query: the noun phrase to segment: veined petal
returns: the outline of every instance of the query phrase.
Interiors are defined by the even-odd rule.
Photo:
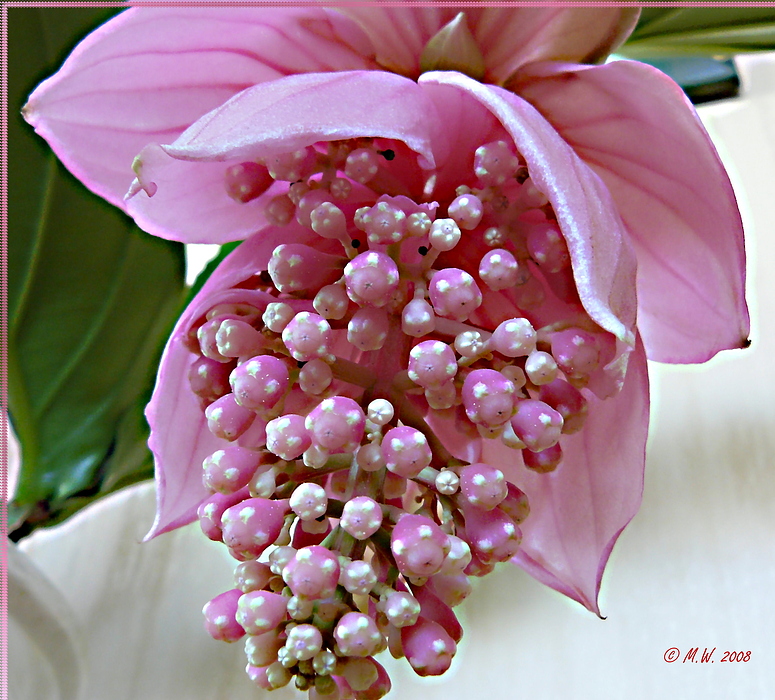
[[[123,209],[123,197],[132,181],[131,160],[149,142],[171,142],[194,121],[248,86],[296,73],[374,68],[371,44],[356,24],[338,13],[318,7],[245,8],[222,6],[218,7],[149,7],[129,9],[88,36],[73,52],[57,74],[46,80],[33,92],[23,113],[39,134],[44,137],[67,167],[92,190]]]
[[[645,353],[639,341],[630,357],[625,381],[621,392],[614,397],[602,401],[589,394],[589,416],[582,432],[562,438],[563,462],[552,474],[537,474],[525,469],[507,471],[507,476],[529,496],[531,513],[522,526],[524,538],[521,550],[514,560],[534,577],[599,614],[597,599],[603,572],[610,553],[619,535],[638,510],[642,497],[645,450],[649,416],[649,388]],[[493,449],[497,442],[485,440],[483,450],[483,460],[493,464],[509,463],[503,448]]]
[[[157,185],[153,198],[142,191],[129,199],[128,211],[144,229],[156,235],[188,242],[224,242],[246,237],[262,225],[260,211],[268,194],[246,205],[232,201],[225,192],[223,177],[227,161],[236,162],[297,150],[319,141],[368,136],[398,139],[422,156],[430,167],[434,164],[428,115],[434,107],[418,84],[397,75],[373,71],[355,71],[291,76],[247,89],[197,121],[169,146],[147,146],[137,159],[143,182]]]
[[[638,258],[639,327],[650,359],[666,362],[704,362],[720,350],[744,346],[749,332],[749,318],[744,296],[745,260],[742,225],[730,182],[711,141],[690,103],[676,84],[654,68],[636,62],[620,61],[598,67],[559,66],[550,64],[528,67],[512,86],[534,104],[584,160],[606,183],[627,227]]]
[[[155,456],[157,491],[157,516],[146,540],[195,520],[197,506],[208,494],[202,483],[202,460],[224,445],[209,430],[197,396],[193,393],[188,378],[188,369],[194,357],[184,344],[190,325],[217,303],[254,303],[258,305],[272,300],[264,293],[256,290],[228,289],[265,268],[276,245],[289,242],[289,228],[267,230],[245,242],[225,259],[191,302],[179,320],[164,350],[153,395],[146,409],[146,417],[151,428],[149,446]],[[311,231],[308,235],[301,234],[293,241],[303,243],[312,235]]]
[[[376,47],[378,62],[388,69],[416,79],[420,73],[420,56],[428,40],[460,12],[464,12],[471,31],[485,59],[486,82],[502,84],[521,66],[532,61],[559,60],[579,62],[598,62],[619,46],[635,27],[639,13],[638,8],[606,7],[585,8],[563,7],[490,7],[484,8],[454,7],[379,7],[370,5],[344,8],[339,10],[358,21]]]
[[[419,82],[422,87],[440,86],[465,92],[483,104],[494,114],[514,140],[515,145],[525,159],[533,180],[549,200],[556,214],[561,231],[567,242],[580,299],[589,316],[599,325],[613,334],[629,348],[633,345],[636,310],[635,287],[635,257],[610,195],[602,182],[562,139],[555,130],[529,103],[501,88],[483,85],[458,73],[436,72],[423,74]]]
[[[640,12],[638,8],[614,7],[551,7],[514,9],[506,6],[479,9],[472,17],[474,35],[485,52],[485,60],[496,83],[503,84],[513,72],[521,66],[534,61],[561,60],[582,63],[594,63],[602,60],[625,40],[634,29]]]

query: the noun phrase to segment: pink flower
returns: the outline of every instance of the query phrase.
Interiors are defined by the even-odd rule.
[[[648,410],[646,357],[669,362],[704,361],[721,349],[744,346],[748,332],[741,225],[732,190],[707,135],[677,85],[650,67],[625,61],[597,67],[566,62],[599,60],[627,36],[636,15],[619,8],[442,10],[367,8],[339,12],[320,8],[135,8],[86,38],[61,70],[33,93],[25,114],[75,174],[154,234],[187,242],[246,241],[225,260],[184,312],[168,344],[148,413],[157,465],[158,509],[152,536],[190,522],[209,495],[199,467],[217,470],[228,442],[257,457],[253,469],[225,498],[291,498],[297,487],[321,484],[329,517],[355,496],[382,502],[381,523],[394,535],[388,552],[376,538],[329,536],[294,508],[294,551],[325,544],[360,562],[366,541],[375,550],[373,595],[384,608],[390,561],[425,602],[411,625],[387,616],[396,643],[435,634],[440,653],[417,662],[420,673],[441,673],[455,649],[454,614],[424,584],[458,602],[466,580],[434,577],[482,574],[511,557],[537,578],[597,612],[597,593],[610,549],[640,504]],[[295,555],[280,548],[272,567],[284,578]],[[258,675],[270,686],[285,679],[289,663]],[[465,540],[471,560],[455,570],[452,551]],[[370,631],[357,638],[366,657],[381,647]],[[303,599],[289,616],[305,620]],[[353,532],[379,532],[360,520]],[[409,525],[406,517],[426,519],[427,525]],[[134,155],[135,181],[126,171]]]

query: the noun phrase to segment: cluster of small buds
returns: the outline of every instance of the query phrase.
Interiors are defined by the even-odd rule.
[[[232,642],[246,637],[247,676],[265,690],[293,683],[313,700],[377,700],[391,689],[385,670],[373,657],[384,650],[406,658],[418,675],[438,675],[448,670],[463,632],[453,611],[471,592],[471,577],[484,575],[519,552],[521,523],[530,515],[527,498],[495,464],[454,460],[430,427],[429,414],[453,412],[479,440],[497,440],[520,456],[525,467],[541,474],[562,467],[562,436],[582,431],[588,408],[585,387],[609,359],[610,344],[604,333],[581,315],[540,328],[532,311],[557,280],[570,274],[568,249],[546,198],[507,141],[492,141],[475,150],[471,179],[458,187],[445,206],[384,193],[406,151],[390,142],[356,139],[311,147],[226,169],[226,190],[236,201],[249,202],[267,193],[264,211],[270,223],[306,227],[313,243],[282,243],[244,290],[246,304],[215,304],[188,334],[193,358],[188,379],[202,406],[209,430],[225,444],[203,462],[203,484],[211,495],[199,507],[200,524],[208,538],[224,543],[238,562],[233,588],[205,605],[205,627],[217,639]],[[512,317],[489,321],[487,297],[495,293],[514,299]],[[458,254],[470,242],[476,256]]]

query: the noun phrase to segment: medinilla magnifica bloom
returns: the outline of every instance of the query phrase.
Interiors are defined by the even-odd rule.
[[[74,172],[153,234],[187,242],[245,241],[225,259],[185,310],[167,346],[147,414],[157,463],[158,509],[151,537],[198,519],[206,536],[225,545],[238,563],[233,586],[204,606],[205,627],[217,640],[245,640],[249,677],[264,689],[293,683],[314,698],[382,698],[391,684],[375,655],[388,648],[421,675],[439,675],[448,669],[463,631],[452,610],[498,562],[513,560],[543,582],[596,611],[601,574],[614,542],[640,504],[648,413],[647,357],[672,362],[703,361],[720,350],[746,344],[743,237],[733,193],[710,141],[677,85],[655,70],[629,61],[592,66],[625,38],[637,16],[622,8],[424,9],[222,8],[134,8],[96,31],[30,99],[25,114]]]

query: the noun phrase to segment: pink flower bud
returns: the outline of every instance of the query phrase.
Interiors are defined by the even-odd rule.
[[[215,597],[204,606],[203,611],[205,619],[205,629],[216,640],[231,642],[237,641],[245,635],[245,631],[236,619],[237,605],[242,592],[237,589],[232,589]]]
[[[388,470],[405,478],[414,478],[426,467],[430,464],[432,457],[431,449],[423,433],[409,426],[402,426],[389,430],[385,435],[381,444],[382,455]]]
[[[536,385],[543,385],[551,382],[556,379],[558,370],[557,364],[554,358],[548,353],[536,350],[530,353],[525,363],[525,372],[530,381]]]
[[[398,269],[395,262],[386,254],[375,251],[368,251],[357,256],[346,265],[344,272],[346,290],[350,299],[362,306],[367,305],[382,307],[390,301],[393,293],[397,288],[399,279]]]
[[[389,316],[382,308],[366,307],[360,309],[354,313],[347,326],[347,340],[358,349],[362,351],[378,350],[382,348],[387,338],[390,326]]]
[[[544,402],[532,399],[526,399],[518,401],[516,413],[511,420],[511,424],[515,433],[525,444],[530,450],[537,451],[544,450],[556,444],[560,437],[563,425],[563,419],[560,414]]]
[[[432,306],[425,299],[415,298],[410,301],[404,308],[402,314],[402,329],[404,333],[413,337],[421,337],[430,333],[434,330],[435,324],[435,317]]]
[[[451,607],[439,598],[434,592],[432,586],[422,585],[424,586],[415,586],[415,594],[421,605],[421,610],[420,619],[432,620],[442,626],[445,630],[455,642],[459,642],[463,635],[463,629]]]
[[[370,616],[357,612],[348,612],[340,619],[334,631],[334,637],[341,654],[346,656],[367,657],[377,652],[383,643],[383,638],[375,622]]]
[[[508,493],[505,499],[499,504],[498,508],[507,514],[510,519],[517,525],[521,524],[528,516],[530,512],[530,507],[526,494],[513,484],[507,481]]]
[[[519,191],[518,200],[520,205],[525,209],[534,208],[539,208],[546,205],[548,202],[546,195],[538,188],[529,176],[523,183]]]
[[[476,463],[464,467],[460,473],[460,490],[468,503],[484,510],[491,510],[502,502],[507,494],[507,486],[504,474],[499,470],[484,463]]]
[[[228,494],[216,493],[203,501],[198,508],[198,515],[201,528],[205,535],[210,539],[214,541],[222,541],[221,517],[226,509],[242,501],[249,495],[246,487],[234,493]]]
[[[241,319],[223,319],[215,334],[216,346],[219,353],[225,357],[235,358],[240,357],[249,357],[258,353],[266,345],[266,341],[259,331]]]
[[[282,331],[282,341],[295,360],[304,361],[325,357],[330,354],[330,345],[332,341],[332,334],[330,325],[322,316],[308,312],[299,312]]]
[[[357,182],[363,184],[367,183],[374,178],[378,171],[379,165],[379,156],[372,148],[358,148],[349,153],[346,159],[344,171],[347,176]]]
[[[231,374],[229,379],[236,401],[242,406],[252,409],[271,409],[283,396],[289,387],[289,374],[287,366],[282,360],[270,355],[258,355],[237,366]]]
[[[445,384],[455,376],[458,368],[454,352],[449,345],[439,341],[429,340],[420,343],[412,348],[408,365],[408,374],[411,380],[425,388],[438,388]]]
[[[570,257],[567,245],[565,240],[556,224],[552,222],[532,227],[527,236],[527,245],[530,255],[543,270],[551,274],[559,272],[570,265]]]
[[[504,141],[496,141],[483,145],[476,149],[474,157],[474,171],[482,187],[497,186],[502,184],[515,175],[520,162],[509,145]]]
[[[465,194],[455,198],[448,207],[448,215],[458,224],[461,229],[468,230],[472,230],[476,228],[482,220],[483,214],[483,207],[482,202],[476,195],[470,194]]]
[[[305,425],[305,417],[295,414],[286,414],[269,422],[266,427],[267,449],[274,454],[286,460],[292,460],[297,458],[313,443]]]
[[[222,322],[221,318],[215,318],[206,322],[197,329],[197,337],[199,344],[200,351],[203,356],[215,361],[225,363],[231,362],[232,358],[224,356],[218,349],[217,342],[217,333]]]
[[[272,575],[270,568],[267,564],[253,560],[249,560],[238,565],[234,571],[234,580],[236,587],[244,593],[256,590],[261,590],[267,585]]]
[[[489,369],[473,370],[467,375],[462,387],[462,397],[467,416],[474,423],[492,427],[501,425],[510,419],[514,412],[516,399],[516,391],[513,383],[499,372]]]
[[[580,391],[567,382],[561,379],[556,379],[551,382],[542,386],[540,390],[539,399],[553,408],[561,414],[564,420],[562,432],[566,434],[578,433],[583,428],[588,412],[588,404],[586,399]]]
[[[487,252],[479,264],[479,276],[489,289],[496,291],[515,287],[519,280],[519,267],[515,255],[504,249],[500,248]]]
[[[579,329],[568,329],[551,334],[551,341],[552,354],[563,372],[572,377],[588,377],[598,368],[600,357],[598,346],[593,335]]]
[[[310,224],[313,230],[323,238],[332,239],[343,240],[347,238],[347,226],[345,216],[341,209],[329,201],[324,201],[310,211]],[[300,201],[300,209],[302,209],[307,199],[311,195],[307,195]]]
[[[392,625],[399,628],[416,624],[421,611],[421,607],[419,602],[414,596],[407,592],[403,591],[392,591],[387,594],[385,599],[381,604],[380,608]]]
[[[286,226],[294,217],[296,206],[287,195],[280,195],[272,198],[267,204],[265,208],[265,217],[270,224],[277,226]]]
[[[563,455],[561,445],[558,443],[548,448],[540,451],[534,452],[530,450],[523,450],[522,454],[524,463],[527,468],[539,473],[548,473],[555,470],[562,460]]]
[[[454,382],[451,380],[437,387],[426,388],[424,394],[427,402],[430,407],[434,409],[441,410],[453,407],[457,401],[457,389]]]
[[[253,411],[238,404],[233,393],[229,393],[209,405],[205,410],[205,414],[210,432],[217,437],[230,441],[236,440],[250,427],[257,415]]]
[[[313,545],[297,551],[294,556],[285,566],[282,571],[283,579],[290,588],[294,595],[309,599],[318,599],[330,597],[336,590],[340,572],[340,567],[338,559],[330,550],[318,545]]]
[[[365,421],[365,414],[357,402],[347,397],[336,396],[325,399],[309,413],[305,420],[305,426],[314,444],[333,454],[352,452],[360,443],[364,435]]]
[[[364,496],[359,496],[348,501],[344,506],[340,524],[343,529],[358,540],[363,540],[367,539],[377,532],[382,523],[382,511],[380,505],[371,498]]]
[[[380,445],[376,443],[371,443],[361,446],[358,450],[356,458],[358,466],[365,471],[377,471],[385,467],[385,462]]]
[[[228,546],[250,558],[256,558],[270,545],[276,540],[282,529],[285,515],[289,510],[287,501],[282,501],[257,498],[249,498],[227,509],[223,514],[222,519],[223,541]]]
[[[421,211],[410,214],[407,219],[407,234],[414,237],[420,237],[429,233],[432,223],[432,222],[429,216],[426,212]]]
[[[326,319],[337,320],[343,319],[347,312],[350,302],[345,289],[341,284],[332,284],[325,286],[318,291],[313,300],[313,306],[317,312],[321,316]]]
[[[314,520],[326,513],[328,502],[328,498],[324,489],[319,485],[311,482],[301,484],[294,490],[289,500],[291,508],[298,517],[302,520]]]
[[[447,575],[453,575],[464,571],[471,559],[471,551],[469,545],[464,539],[452,535],[448,535],[448,541],[450,548],[445,558],[439,573]]]
[[[450,607],[454,607],[460,604],[469,596],[473,589],[468,576],[463,571],[453,574],[444,574],[440,573],[432,576],[426,586],[431,586],[433,591],[439,598],[443,602]]]
[[[376,662],[370,657],[361,658],[357,657],[345,657],[342,662],[340,674],[346,679],[349,686],[355,691],[364,691],[369,689],[378,679],[379,675],[376,666]]]
[[[273,302],[268,304],[262,316],[266,328],[276,333],[281,333],[283,330],[294,317],[296,313],[290,305],[283,302]]]
[[[233,363],[225,363],[205,357],[198,357],[192,364],[189,370],[188,377],[191,390],[208,404],[230,392],[229,375],[233,367]]]
[[[298,380],[300,388],[307,394],[317,396],[324,392],[331,384],[333,380],[333,373],[329,364],[320,359],[316,358],[307,362],[300,370]]]
[[[249,662],[252,666],[261,667],[267,666],[276,661],[278,650],[283,646],[283,642],[279,637],[279,630],[274,630],[258,635],[253,635],[248,637],[245,644],[245,651]],[[267,689],[271,689],[267,686],[261,686]]]
[[[429,242],[431,247],[440,252],[446,252],[454,249],[461,239],[461,232],[460,227],[453,217],[445,219],[437,219],[432,223],[429,234]]]
[[[437,676],[443,674],[450,666],[457,647],[454,641],[441,625],[429,620],[422,619],[415,625],[401,629],[401,641],[405,656],[416,673],[421,676]]]
[[[286,619],[286,607],[287,599],[282,595],[261,590],[244,593],[239,599],[236,619],[249,635],[259,635],[272,630],[282,621]]]
[[[285,646],[290,652],[291,657],[301,661],[311,659],[322,649],[323,639],[320,631],[314,626],[310,624],[300,624],[292,628],[288,633],[288,637]]]
[[[315,292],[325,285],[334,283],[341,274],[341,265],[339,257],[323,253],[307,245],[291,243],[281,245],[275,248],[268,264],[268,272],[276,288],[282,292]]]
[[[387,201],[380,201],[361,216],[362,227],[368,237],[369,243],[390,244],[400,242],[407,232],[406,214],[399,208]]]
[[[377,577],[373,568],[369,562],[361,560],[356,560],[350,562],[341,569],[339,582],[349,593],[365,595],[368,594],[377,582]]]
[[[308,147],[294,151],[275,155],[266,158],[264,161],[271,177],[277,180],[292,182],[298,181],[312,172],[311,168],[314,160],[314,152],[312,148]]]
[[[435,522],[423,516],[410,514],[405,514],[399,520],[393,530],[391,537],[391,549],[400,572],[408,576],[419,577],[431,576],[440,570],[450,546],[447,536]]]
[[[387,672],[381,664],[372,659],[367,659],[376,667],[377,673],[377,680],[372,683],[370,687],[365,690],[355,692],[355,700],[380,700],[390,692],[391,688],[391,682]]]
[[[496,328],[490,340],[490,346],[499,353],[507,357],[519,357],[528,355],[535,350],[537,336],[533,327],[527,319],[521,318],[514,318],[503,322]]]
[[[262,455],[254,451],[243,448],[237,445],[231,445],[215,452],[204,460],[203,465],[204,472],[203,481],[206,487],[220,493],[233,493],[247,486],[262,461]]]
[[[245,162],[227,167],[225,172],[224,181],[227,194],[234,200],[240,203],[246,203],[258,197],[266,191],[274,182],[266,167],[256,162]]]
[[[429,287],[429,296],[436,314],[459,321],[465,321],[482,304],[482,295],[472,276],[463,270],[455,268],[447,268],[434,274]]]
[[[521,541],[521,532],[511,519],[501,510],[496,508],[490,511],[484,511],[478,508],[469,506],[464,509],[466,537],[473,553],[485,564],[489,563],[506,561],[511,558],[518,552]]]

